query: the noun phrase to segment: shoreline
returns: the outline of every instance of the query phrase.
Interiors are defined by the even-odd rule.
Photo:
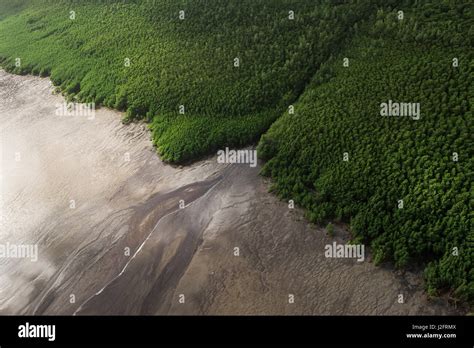
[[[268,192],[269,179],[259,176],[260,166],[218,164],[215,155],[185,166],[173,166],[160,160],[151,143],[149,131],[143,124],[122,125],[120,112],[103,107],[97,110],[94,119],[54,116],[54,102],[65,102],[63,95],[52,95],[54,87],[48,78],[25,75],[13,75],[0,70],[0,130],[8,132],[5,161],[6,203],[9,207],[0,234],[0,243],[5,239],[39,243],[40,259],[36,267],[20,262],[0,263],[1,272],[7,279],[0,291],[7,296],[0,299],[0,314],[173,314],[251,314],[351,315],[356,314],[409,315],[414,314],[464,314],[461,310],[452,308],[444,298],[428,301],[418,274],[407,271],[401,273],[364,261],[324,258],[324,246],[344,237],[345,233],[336,223],[335,239],[328,237],[324,229],[308,224],[301,209],[288,210],[287,204]],[[22,153],[21,162],[12,161],[11,154]],[[406,303],[397,304],[398,293],[405,294]],[[185,200],[185,209],[179,209],[179,200]],[[288,303],[289,294],[294,295],[295,303]],[[125,163],[122,156],[127,153],[131,160]],[[75,200],[75,209],[70,208],[70,200]],[[185,295],[185,303],[180,303],[180,295]],[[125,247],[133,257],[124,255]],[[235,256],[235,248],[239,248],[239,256]],[[76,302],[70,303],[73,294]]]

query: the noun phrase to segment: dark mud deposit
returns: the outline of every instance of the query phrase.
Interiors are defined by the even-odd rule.
[[[442,300],[427,301],[419,275],[374,266],[369,259],[359,263],[354,259],[326,259],[323,248],[334,241],[322,229],[309,225],[299,210],[289,210],[286,204],[267,192],[267,184],[258,174],[259,169],[243,165],[221,165],[213,158],[180,168],[164,165],[154,153],[145,125],[122,126],[120,113],[108,110],[98,110],[94,118],[55,115],[56,105],[64,102],[63,97],[51,94],[53,89],[48,79],[10,75],[0,70],[1,199],[0,243],[39,244],[39,259],[37,263],[26,259],[0,259],[0,314],[341,314],[451,314],[457,311]],[[338,227],[335,238],[339,243],[347,239],[347,233]],[[405,303],[397,303],[399,293],[404,295]],[[288,295],[293,294],[296,302],[289,304]],[[184,200],[185,208],[179,208],[180,200]],[[240,256],[233,255],[237,246]]]

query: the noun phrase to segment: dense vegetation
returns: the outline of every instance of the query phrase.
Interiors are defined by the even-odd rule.
[[[337,220],[349,222],[356,241],[370,243],[376,262],[391,260],[401,268],[414,261],[424,264],[428,290],[432,294],[444,289],[451,289],[457,297],[470,301],[474,299],[472,184],[473,164],[472,116],[473,46],[472,7],[468,1],[437,1],[433,4],[417,1],[362,1],[256,0],[130,1],[0,0],[0,65],[15,73],[49,76],[69,97],[127,111],[126,121],[144,118],[150,123],[154,142],[163,159],[174,162],[192,160],[226,146],[244,146],[261,138],[258,154],[267,161],[262,172],[274,179],[274,191],[286,199],[293,199],[308,211],[308,217],[315,222]],[[420,103],[421,119],[380,116],[380,104],[389,101]],[[294,114],[287,111],[290,104],[294,105]],[[21,58],[21,66],[15,66],[16,58]],[[453,67],[454,57],[460,63]]]
[[[472,192],[472,176],[474,172],[471,101],[473,96],[472,36],[467,36],[470,27],[467,7],[419,6],[404,12],[404,21],[399,21],[396,12],[379,10],[375,18],[359,31],[347,50],[324,65],[295,106],[295,115],[287,114],[280,118],[262,138],[259,155],[268,160],[262,172],[274,178],[276,191],[283,197],[291,198],[307,209],[309,218],[317,223],[331,218],[349,222],[357,241],[370,242],[376,262],[393,260],[400,268],[414,261],[429,261],[425,271],[429,292],[433,294],[438,289],[453,289],[457,297],[472,300],[474,293],[474,247]],[[389,100],[420,103],[421,116],[418,121],[407,117],[381,117],[380,104]],[[349,57],[349,67],[342,66],[344,57]],[[458,58],[459,66],[453,67],[453,58]],[[403,207],[399,209],[399,200],[403,200]],[[457,162],[452,153],[458,153]]]
[[[51,75],[52,80],[71,96],[126,111],[129,119],[146,117],[152,121],[153,136],[159,152],[165,160],[181,162],[207,154],[225,145],[242,146],[256,140],[282,112],[290,102],[295,101],[318,68],[349,34],[348,29],[372,7],[365,3],[332,5],[330,1],[315,5],[309,1],[282,0],[276,1],[258,1],[198,0],[179,2],[172,0],[148,1],[106,1],[99,4],[93,1],[60,1],[34,0],[19,15],[6,18],[0,25],[0,55],[7,58],[3,63],[7,69],[19,73]],[[16,57],[22,58],[21,67],[14,66]],[[75,19],[71,19],[70,11],[74,11]],[[290,11],[294,12],[294,19],[290,19]],[[184,114],[180,113],[181,104],[184,108]],[[125,66],[127,57],[131,66]],[[16,1],[21,5],[26,1]]]

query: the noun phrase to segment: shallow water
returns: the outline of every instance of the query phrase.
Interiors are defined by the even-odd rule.
[[[104,109],[97,110],[95,117],[56,115],[57,106],[64,103],[63,97],[52,93],[53,89],[49,80],[30,76],[15,76],[0,70],[1,217],[0,222],[0,243],[38,245],[38,262],[16,258],[0,258],[0,314],[352,314],[438,314],[459,313],[442,300],[427,301],[419,275],[374,266],[367,257],[363,263],[352,259],[331,259],[324,256],[325,245],[348,240],[348,235],[341,226],[337,227],[334,239],[327,236],[323,230],[306,223],[300,210],[290,210],[286,204],[267,192],[268,184],[258,175],[259,167],[218,164],[215,157],[184,167],[174,167],[161,162],[153,149],[146,126],[142,124],[122,125],[120,113]],[[401,293],[405,303],[397,302]],[[290,294],[294,296],[294,303],[289,303]]]

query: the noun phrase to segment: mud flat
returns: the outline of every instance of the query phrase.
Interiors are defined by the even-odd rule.
[[[343,243],[349,238],[343,228],[336,228],[335,238],[328,237],[324,230],[308,224],[299,210],[293,210],[268,192],[268,183],[258,175],[259,166],[218,164],[215,157],[184,167],[175,167],[162,163],[154,152],[145,124],[123,126],[120,113],[104,109],[97,110],[94,117],[56,115],[57,107],[65,102],[62,96],[54,95],[50,80],[28,76],[15,76],[0,70],[1,217],[0,222],[0,244],[38,245],[38,261],[14,258],[0,258],[0,314],[100,314],[446,314],[459,314],[457,310],[441,299],[429,301],[423,291],[421,277],[413,272],[396,272],[388,268],[374,266],[368,256],[363,263],[352,259],[325,258],[324,252],[326,244]],[[397,302],[401,293],[405,303]],[[290,294],[295,303],[289,303]]]

